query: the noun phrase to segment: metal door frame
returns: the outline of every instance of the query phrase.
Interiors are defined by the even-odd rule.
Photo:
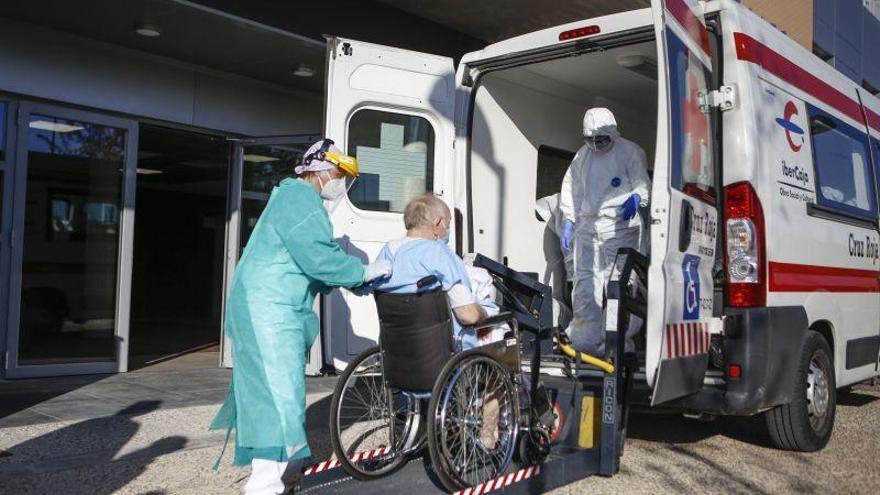
[[[8,310],[6,316],[7,329],[6,378],[20,378],[122,372],[128,371],[128,357],[131,280],[138,137],[138,124],[137,120],[113,117],[98,113],[67,108],[62,106],[21,101],[15,113],[15,138],[14,180],[12,232],[13,236],[9,282]],[[18,354],[23,252],[23,235],[24,227],[27,184],[28,132],[28,117],[34,113],[118,128],[126,130],[124,167],[122,179],[122,207],[118,245],[116,302],[115,315],[115,361],[37,365],[18,365]]]
[[[11,290],[10,282],[12,231],[12,218],[14,206],[13,195],[15,183],[14,173],[15,141],[15,117],[17,109],[17,101],[6,99],[1,99],[6,106],[6,113],[0,117],[4,119],[5,129],[4,144],[5,156],[0,162],[0,171],[3,177],[0,193],[0,233],[0,286],[3,290],[0,293],[9,294]],[[12,328],[8,325],[3,325],[4,331],[0,332],[0,378],[4,373],[8,362],[7,345],[8,336]],[[8,322],[9,316],[7,310],[10,297],[0,297],[0,322]]]
[[[264,145],[264,146],[300,144],[311,144],[322,138],[321,134],[302,134],[230,139],[234,144],[232,150],[227,209],[226,240],[226,253],[223,282],[223,295],[221,325],[221,339],[220,366],[231,368],[233,363],[231,347],[227,342],[225,334],[225,323],[226,305],[234,273],[238,262],[240,251],[240,215],[243,181],[243,150],[245,146]]]

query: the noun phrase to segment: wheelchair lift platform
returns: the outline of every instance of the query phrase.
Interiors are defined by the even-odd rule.
[[[551,453],[544,463],[532,466],[515,466],[510,469],[508,474],[469,488],[454,493],[457,495],[479,495],[484,493],[513,494],[539,494],[578,481],[597,472],[584,468],[597,465],[596,453],[592,450],[581,450],[567,454]],[[434,476],[426,456],[412,459],[408,464],[392,475],[372,481],[359,481],[348,475],[341,467],[335,468],[305,476],[301,486],[301,493],[376,495],[397,494],[409,494],[428,495],[448,493]]]
[[[453,493],[457,495],[480,495],[486,493],[513,494],[539,494],[595,475],[612,476],[618,473],[625,439],[633,375],[637,368],[637,360],[624,354],[624,338],[630,314],[645,318],[645,303],[635,300],[630,284],[633,276],[645,280],[647,260],[635,250],[625,249],[619,253],[606,290],[606,346],[614,364],[612,372],[584,373],[581,366],[573,366],[565,376],[552,376],[540,373],[541,350],[548,342],[552,325],[552,294],[549,287],[479,254],[473,264],[486,269],[507,287],[499,287],[505,301],[504,305],[516,318],[518,325],[531,331],[522,342],[522,354],[533,358],[523,364],[523,369],[529,369],[530,376],[539,376],[560,421],[551,441],[549,452],[542,462],[530,465],[513,462],[505,474]],[[391,474],[371,481],[361,481],[349,475],[334,458],[304,469],[300,490],[304,493],[373,495],[406,494],[424,495],[449,493],[434,473],[427,450],[423,449],[422,453]],[[377,455],[366,451],[353,457]]]
[[[455,495],[480,495],[485,493],[514,494],[539,494],[583,479],[592,475],[612,476],[618,472],[625,431],[623,424],[626,414],[619,396],[615,377],[596,378],[582,376],[574,385],[569,378],[545,377],[545,385],[562,411],[564,422],[561,426],[559,441],[551,446],[551,451],[542,463],[529,466],[514,462],[506,474],[472,487],[459,490]],[[434,474],[427,453],[413,458],[403,467],[388,476],[373,481],[360,481],[347,474],[337,461],[331,459],[306,468],[301,486],[302,493],[369,495],[408,494],[428,495],[448,493]],[[584,424],[592,420],[595,431],[585,433]],[[577,443],[589,442],[592,437],[597,442],[589,448],[583,448]],[[600,406],[604,401],[608,401],[609,407]]]

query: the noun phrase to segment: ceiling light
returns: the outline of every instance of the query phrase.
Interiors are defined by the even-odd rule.
[[[37,120],[29,123],[29,127],[35,129],[61,133],[73,132],[82,130],[85,128],[77,125],[53,122],[42,120]]]
[[[310,77],[314,76],[316,72],[313,67],[301,64],[293,70],[293,74],[298,77]]]
[[[616,61],[618,65],[645,77],[655,80],[657,79],[657,63],[652,59],[643,55],[637,54],[619,56]]]
[[[135,32],[139,35],[146,37],[154,38],[161,35],[161,28],[156,25],[145,23],[140,23],[135,28]]]
[[[145,168],[137,168],[136,170],[137,174],[146,175],[153,175],[165,173],[161,170]]]
[[[268,156],[256,154],[243,154],[243,160],[247,162],[260,163],[265,162],[269,162],[278,161],[280,158]]]

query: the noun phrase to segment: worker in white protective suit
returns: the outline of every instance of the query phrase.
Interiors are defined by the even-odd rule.
[[[570,283],[573,279],[574,271],[574,254],[572,250],[566,250],[562,248],[561,237],[565,220],[559,205],[559,193],[537,199],[535,211],[539,219],[547,223],[543,238],[543,247],[546,267],[542,283],[552,286],[553,292],[554,314],[556,318],[556,324],[561,328],[566,328],[571,320]]]
[[[620,136],[614,116],[607,108],[592,108],[585,113],[583,123],[584,144],[576,154],[564,178],[560,198],[560,207],[564,216],[561,238],[563,249],[574,250],[574,286],[572,296],[573,318],[566,331],[574,347],[583,352],[599,356],[605,356],[605,320],[603,312],[604,290],[619,248],[639,248],[642,224],[638,209],[649,204],[650,181],[647,171],[645,152],[636,144]],[[628,328],[626,347],[628,352],[633,351],[632,332]]]

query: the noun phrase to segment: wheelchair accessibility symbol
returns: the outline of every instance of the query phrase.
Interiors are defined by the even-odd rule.
[[[684,297],[683,320],[695,320],[699,319],[700,307],[700,282],[698,269],[700,261],[700,257],[693,255],[685,254],[682,266],[684,285]]]

